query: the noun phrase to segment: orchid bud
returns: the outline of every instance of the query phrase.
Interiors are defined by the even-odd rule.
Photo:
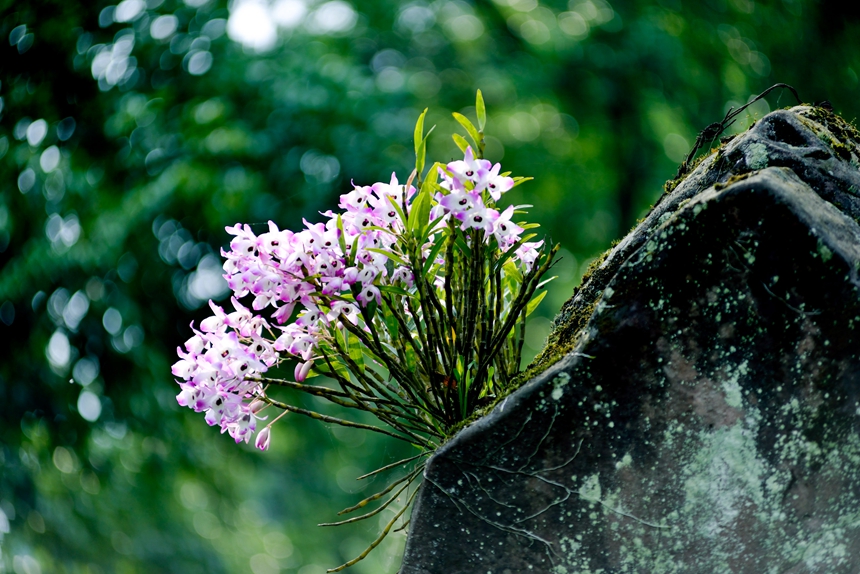
[[[310,370],[313,365],[313,361],[309,361],[302,363],[298,363],[295,368],[294,374],[296,382],[301,382],[305,381]]]
[[[256,414],[266,407],[268,403],[260,399],[255,399],[249,406],[251,413]]]
[[[263,451],[268,450],[270,443],[270,426],[265,426],[258,434],[255,443],[255,447]]]

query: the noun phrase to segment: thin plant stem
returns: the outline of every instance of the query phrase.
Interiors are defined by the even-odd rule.
[[[380,535],[362,554],[340,566],[332,569],[328,569],[326,573],[332,573],[341,571],[364,559],[374,548],[376,548],[386,536],[396,522],[406,511],[410,506],[412,501],[419,491],[419,489],[416,489],[409,498],[404,506],[388,523]]]
[[[326,422],[348,427],[362,429],[387,435],[411,444],[418,444],[427,448],[435,448],[434,442],[427,440],[419,441],[415,441],[384,429],[361,423],[357,423],[333,417],[284,403],[270,398],[264,395],[259,398],[279,408],[298,414]]]
[[[322,523],[317,525],[322,527],[329,526],[338,526],[367,519],[381,512],[391,504],[411,483],[415,479],[416,475],[412,475],[412,477],[387,500],[377,508],[360,516],[355,517],[332,523]]]
[[[418,458],[432,454],[426,451],[416,455],[382,467],[364,475],[357,477],[356,481],[357,480],[362,480],[396,467],[406,464]]]
[[[370,407],[365,403],[375,401],[375,396],[368,394],[367,398],[351,395],[352,400],[359,404],[357,408],[371,412],[381,420],[406,435],[420,441],[424,439],[411,431],[422,432],[433,435],[439,438],[443,438],[434,428],[423,420],[412,415],[405,406],[398,405],[398,411]],[[353,374],[360,378],[364,376],[349,356],[344,354],[341,348],[341,356],[344,360],[349,361]],[[344,383],[344,379],[333,367],[328,356],[324,358],[344,389],[349,388]],[[417,426],[398,420],[394,417],[399,417],[413,420],[422,426]]]
[[[366,498],[355,505],[347,508],[337,513],[339,516],[353,512],[362,508],[368,504],[383,497],[394,489],[398,485],[406,481],[411,481],[423,470],[424,466],[423,463],[419,468],[411,472],[390,484],[385,489]]]

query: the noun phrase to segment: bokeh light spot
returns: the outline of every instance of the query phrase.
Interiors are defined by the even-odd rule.
[[[350,4],[339,0],[335,0],[324,4],[314,11],[308,19],[306,25],[308,32],[319,35],[346,32],[352,29],[355,25],[358,18],[357,14]]]
[[[72,137],[76,127],[76,121],[71,117],[67,117],[58,123],[56,128],[57,138],[61,141],[66,141]]]
[[[254,574],[277,574],[282,571],[276,560],[272,557],[266,554],[258,554],[251,557],[249,563],[251,570]]]
[[[61,156],[58,146],[51,146],[44,150],[40,157],[40,166],[45,173],[49,173],[56,169],[59,164]]]
[[[72,372],[73,379],[79,384],[83,386],[86,386],[92,383],[98,375],[100,370],[98,359],[94,356],[88,356],[82,358],[76,362]]]
[[[62,314],[65,325],[72,331],[76,331],[81,321],[88,311],[89,307],[89,300],[87,296],[84,292],[79,290],[71,297],[63,310]]]
[[[429,29],[434,25],[436,20],[433,12],[430,8],[423,6],[411,5],[402,10],[397,20],[397,27],[408,30],[414,33],[418,33],[423,32]]]
[[[528,42],[536,45],[543,44],[549,41],[551,37],[548,27],[541,21],[533,19],[528,19],[520,25],[519,30],[521,36]]]
[[[71,354],[71,346],[68,337],[64,332],[57,330],[53,334],[49,340],[46,350],[46,355],[50,364],[57,369],[61,370],[66,368],[70,362]]]
[[[267,6],[258,0],[242,0],[235,3],[230,13],[227,24],[227,34],[230,39],[256,51],[263,52],[270,50],[275,46],[277,39],[277,30],[272,20]]]
[[[436,95],[441,90],[441,82],[436,74],[428,71],[424,71],[413,74],[407,82],[408,89],[416,96],[420,98],[430,98]]]
[[[190,74],[199,76],[206,73],[211,68],[213,61],[213,57],[211,53],[207,51],[199,51],[192,53],[188,59],[187,69]]]
[[[562,13],[558,15],[558,25],[562,32],[572,37],[577,40],[581,40],[587,37],[589,32],[589,26],[585,19],[577,12],[570,11]]]
[[[475,40],[482,36],[484,32],[484,27],[481,21],[475,16],[471,14],[462,14],[445,22],[445,27],[454,42],[466,42]]]
[[[140,16],[146,5],[143,0],[124,0],[116,6],[114,13],[114,18],[116,22],[129,22]]]
[[[307,7],[304,1],[298,0],[278,0],[272,7],[271,11],[273,19],[281,28],[290,29],[296,27],[302,22],[307,12]]]
[[[160,41],[165,40],[172,36],[178,27],[178,18],[171,14],[160,16],[153,21],[150,27],[150,35],[155,39]]]
[[[36,179],[35,172],[30,168],[26,168],[19,176],[17,182],[18,187],[21,193],[26,193],[30,191],[34,185]]]
[[[29,124],[29,125],[26,129],[26,137],[29,144],[34,147],[38,146],[44,139],[47,134],[47,130],[48,126],[46,121],[43,119],[39,119]]]
[[[525,112],[516,112],[508,119],[508,128],[512,136],[519,141],[526,142],[532,141],[540,135],[540,124],[534,116]]]
[[[85,390],[80,393],[77,403],[77,409],[80,415],[86,420],[90,422],[95,422],[100,417],[102,409],[101,401],[97,395],[89,391]]]
[[[665,155],[671,160],[676,163],[682,162],[686,157],[691,147],[688,141],[682,135],[675,133],[669,133],[664,139],[663,144]]]
[[[121,330],[123,321],[122,316],[118,310],[110,306],[103,315],[102,322],[105,329],[109,334],[114,335],[118,334]]]

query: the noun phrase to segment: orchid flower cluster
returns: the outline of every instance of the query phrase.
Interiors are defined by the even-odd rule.
[[[527,231],[537,225],[512,220],[528,206],[495,207],[507,191],[529,178],[514,178],[483,157],[485,112],[479,91],[477,102],[479,129],[459,113],[454,115],[474,141],[472,146],[456,133],[453,138],[464,154],[462,160],[434,164],[424,173],[427,136],[422,112],[415,129],[416,167],[404,185],[393,173],[389,182],[356,187],[340,197],[339,211],[325,211],[321,222],[304,221],[304,229],[294,233],[269,222],[267,231],[257,234],[246,224],[226,228],[233,237],[229,251],[223,251],[225,277],[232,292],[232,313],[210,301],[214,315],[202,321],[172,367],[181,389],[177,402],[205,414],[206,421],[240,442],[248,442],[257,433],[255,445],[264,450],[270,445],[272,424],[289,411],[329,422],[379,432],[407,441],[429,453],[456,430],[457,425],[504,390],[519,370],[526,318],[543,296],[534,296],[556,253]],[[336,404],[373,413],[385,426],[366,425],[310,411],[277,399],[271,391],[281,386],[323,397]],[[419,476],[420,467],[394,483],[403,489]],[[256,432],[269,407],[283,412]],[[310,386],[305,379],[323,374],[331,384]],[[295,363],[291,379],[269,376]]]

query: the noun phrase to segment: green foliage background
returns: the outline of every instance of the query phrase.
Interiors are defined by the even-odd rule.
[[[516,188],[507,201],[534,204],[530,218],[565,248],[557,279],[531,325],[528,350],[532,357],[541,346],[554,313],[569,295],[588,262],[646,213],[703,127],[777,81],[793,84],[806,101],[829,99],[849,121],[856,117],[860,46],[860,10],[832,0],[610,0],[466,0],[346,2],[295,0],[273,4],[303,17],[280,29],[276,44],[259,52],[224,32],[241,3],[218,0],[126,0],[121,5],[47,0],[0,0],[0,506],[0,573],[230,572],[317,574],[358,554],[377,533],[377,522],[325,531],[314,527],[361,497],[354,477],[411,452],[387,441],[289,416],[274,427],[272,451],[258,453],[205,425],[202,416],[177,406],[170,369],[176,347],[189,336],[188,324],[208,315],[205,299],[226,295],[217,282],[219,248],[229,243],[223,226],[274,219],[282,228],[298,228],[303,217],[313,221],[355,183],[387,181],[393,169],[404,180],[411,166],[411,131],[420,110],[429,106],[428,124],[439,124],[428,157],[445,161],[454,158],[452,110],[474,117],[474,90],[481,88],[489,109],[489,158],[535,181]],[[396,572],[404,537],[398,534],[353,571]],[[794,103],[776,92],[730,129],[738,132],[770,109]],[[156,17],[175,15],[176,31],[155,40]],[[102,75],[98,58],[114,67]]]

